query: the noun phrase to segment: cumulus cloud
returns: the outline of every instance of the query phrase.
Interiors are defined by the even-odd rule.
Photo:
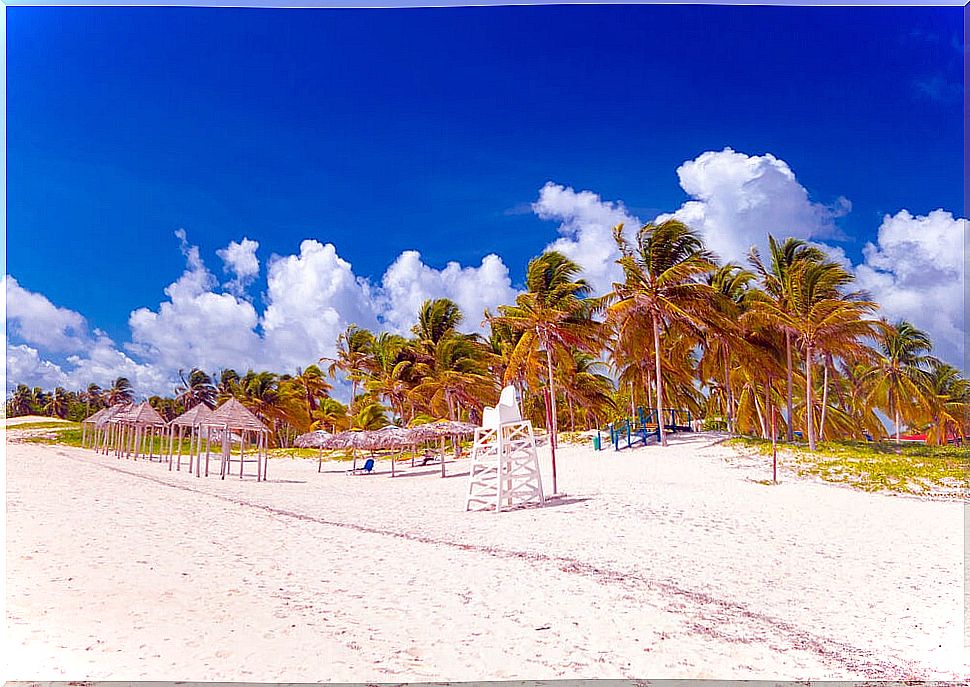
[[[480,265],[463,267],[458,262],[450,262],[440,271],[423,263],[419,251],[404,251],[386,271],[381,282],[381,319],[389,330],[406,334],[414,324],[421,304],[427,299],[449,298],[460,307],[465,317],[460,329],[469,332],[481,332],[484,309],[494,309],[496,305],[513,302],[517,293],[513,287],[508,268],[499,256],[491,254],[484,257]]]
[[[673,213],[659,216],[657,222],[673,217],[682,221],[701,233],[710,249],[722,259],[743,262],[752,246],[765,247],[767,234],[812,239],[836,238],[840,235],[833,220],[851,210],[850,202],[842,197],[831,207],[810,201],[807,190],[798,182],[788,163],[770,154],[751,156],[726,148],[721,151],[708,151],[682,164],[677,171],[681,187],[692,198]]]
[[[53,388],[67,385],[67,376],[58,365],[50,361],[42,359],[37,349],[25,344],[12,345],[8,342],[6,346],[6,370],[7,392],[18,384],[25,384],[31,387]]]
[[[222,285],[232,293],[238,296],[243,296],[247,288],[256,278],[259,274],[260,263],[255,253],[259,246],[258,242],[244,237],[240,242],[232,241],[224,248],[216,251],[217,255],[224,262],[224,272],[232,275],[231,279]]]
[[[299,254],[272,258],[268,268],[268,302],[262,320],[269,360],[288,369],[316,362],[319,357],[333,355],[337,335],[350,324],[371,328],[378,324],[372,300],[372,291],[368,282],[354,274],[351,264],[338,255],[332,243],[323,244],[315,240],[303,240]]]
[[[603,201],[598,194],[588,190],[576,191],[570,187],[547,182],[540,191],[538,200],[533,204],[533,210],[540,219],[561,222],[557,230],[562,237],[548,245],[545,249],[559,251],[583,267],[585,277],[593,286],[596,293],[604,293],[610,290],[614,282],[621,279],[622,273],[616,262],[619,256],[611,231],[615,225],[623,223],[626,230],[636,230],[642,223],[625,208],[622,202]]]
[[[258,322],[256,310],[248,301],[232,294],[214,292],[217,281],[201,260],[198,247],[188,244],[184,230],[175,233],[179,237],[187,265],[182,276],[163,290],[170,300],[161,303],[156,311],[146,308],[137,309],[130,314],[128,322],[133,336],[127,350],[163,369],[172,371],[197,367],[207,370],[216,370],[225,367],[255,366],[259,351],[259,336],[254,330]]]
[[[55,306],[51,301],[41,294],[29,291],[20,286],[14,277],[7,275],[3,278],[5,283],[7,328],[8,336],[16,337],[26,343],[36,345],[41,344],[48,350],[63,352],[76,352],[85,350],[91,343],[86,321],[82,315],[70,309]]]
[[[937,209],[924,216],[915,216],[905,209],[894,215],[886,215],[879,229],[876,243],[868,243],[864,249],[864,262],[856,267],[858,286],[869,291],[890,319],[906,319],[931,334],[935,342],[937,354],[958,367],[964,367],[965,309],[965,273],[964,250],[968,227],[968,219],[956,218],[949,212]]]

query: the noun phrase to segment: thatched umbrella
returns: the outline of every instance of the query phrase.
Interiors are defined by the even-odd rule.
[[[178,453],[176,458],[177,470],[180,470],[182,454],[182,446],[184,431],[188,430],[190,442],[189,451],[189,472],[191,473],[196,460],[196,454],[201,455],[201,444],[202,434],[201,425],[210,418],[212,411],[203,403],[199,403],[174,419],[170,423],[169,469],[172,469],[175,436],[177,429],[178,439]]]
[[[363,440],[363,447],[370,450],[391,449],[399,449],[399,453],[391,458],[391,476],[395,477],[395,465],[397,458],[399,458],[404,448],[412,443],[411,434],[409,430],[394,426],[386,426],[386,427],[373,431],[367,433],[368,436]]]
[[[323,453],[325,444],[333,435],[325,431],[319,430],[303,433],[294,440],[294,446],[300,448],[320,448],[320,452],[318,462],[318,473],[322,470]]]
[[[365,448],[364,444],[367,440],[369,432],[362,430],[346,430],[333,435],[323,443],[323,448],[332,449],[342,449],[351,448],[353,457],[353,468],[356,469],[356,451],[360,448]]]
[[[441,420],[416,426],[411,429],[418,440],[423,441],[438,439],[440,443],[441,476],[445,477],[444,443],[446,438],[454,438],[464,435],[473,434],[477,428],[475,424],[457,421]]]
[[[255,462],[257,466],[257,481],[265,481],[268,458],[268,449],[269,429],[250,411],[235,398],[230,398],[220,406],[199,426],[204,431],[207,439],[206,462],[205,474],[208,475],[209,454],[208,442],[212,437],[214,432],[221,434],[222,444],[220,475],[223,480],[229,469],[231,462],[235,462],[231,454],[232,432],[238,433],[240,448],[238,461],[240,465],[239,478],[243,478],[244,462]],[[247,438],[256,451],[255,458],[246,460],[245,453]],[[199,460],[196,464],[196,474],[199,475]]]

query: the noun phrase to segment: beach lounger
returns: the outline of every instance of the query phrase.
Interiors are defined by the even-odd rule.
[[[373,470],[375,463],[374,458],[368,458],[362,466],[354,469],[348,470],[348,474],[355,474],[360,473],[367,474],[371,474]]]

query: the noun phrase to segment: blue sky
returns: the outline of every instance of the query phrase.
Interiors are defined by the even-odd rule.
[[[449,260],[476,267],[490,252],[499,255],[513,287],[519,286],[527,260],[570,229],[570,211],[538,212],[533,206],[547,181],[623,204],[628,214],[644,222],[709,192],[705,217],[714,231],[731,231],[717,196],[733,172],[724,167],[720,183],[698,178],[692,194],[677,176],[683,163],[729,148],[753,160],[778,159],[823,216],[809,236],[841,249],[851,264],[864,264],[866,242],[878,244],[872,269],[885,274],[894,247],[878,242],[885,216],[907,211],[913,219],[900,230],[926,234],[918,220],[940,207],[957,220],[930,228],[963,232],[962,9],[637,6],[548,6],[391,10],[7,8],[7,270],[22,290],[84,317],[81,350],[103,332],[139,365],[158,358],[158,342],[131,327],[130,314],[141,307],[162,314],[163,290],[184,275],[187,258],[173,232],[182,227],[211,280],[228,280],[216,251],[245,236],[258,242],[259,273],[238,294],[256,312],[258,338],[274,299],[267,284],[272,255],[300,257],[303,239],[333,244],[356,276],[379,286],[387,268],[405,249],[419,250],[423,267],[441,271]],[[8,343],[32,346],[44,358],[44,342],[15,324]],[[64,346],[46,357],[68,371]],[[765,215],[784,221],[786,205]],[[209,283],[200,292],[226,292]],[[784,235],[785,226],[763,228]]]

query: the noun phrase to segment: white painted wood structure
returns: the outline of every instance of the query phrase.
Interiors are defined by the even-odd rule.
[[[544,500],[535,439],[531,421],[522,419],[516,399],[514,386],[504,388],[497,407],[484,409],[482,427],[476,429],[469,476],[466,510],[494,508],[497,513],[506,508],[532,503],[544,506]]]

